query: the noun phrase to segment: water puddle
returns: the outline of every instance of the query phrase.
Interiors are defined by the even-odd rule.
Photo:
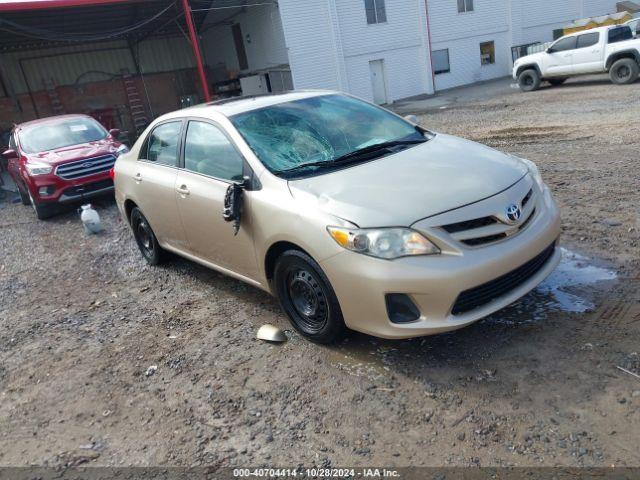
[[[525,323],[529,321],[538,321],[547,318],[548,314],[556,312],[577,313],[584,313],[595,309],[594,299],[598,286],[601,282],[614,281],[617,277],[615,271],[594,265],[590,259],[568,249],[562,248],[562,258],[561,262],[551,275],[534,290],[515,304],[490,316],[489,321],[499,323]]]

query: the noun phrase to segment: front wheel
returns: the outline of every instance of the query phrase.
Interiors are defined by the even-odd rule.
[[[44,220],[50,218],[56,214],[57,210],[57,206],[54,204],[42,204],[37,202],[28,190],[28,198],[31,205],[36,214],[36,217],[40,220]]]
[[[135,207],[131,212],[130,219],[130,224],[138,247],[148,264],[154,266],[160,264],[164,259],[164,251],[160,246],[155,235],[146,218],[142,213],[139,208]]]
[[[623,58],[616,61],[612,66],[609,73],[611,81],[615,84],[621,85],[633,83],[638,77],[640,70],[638,63],[634,59],[628,58]]]
[[[317,263],[309,256],[299,250],[290,250],[283,253],[278,259],[274,274],[274,285],[278,298],[283,309],[298,332],[311,341],[322,344],[334,343],[344,337],[346,333],[346,328],[338,301],[328,279]]]
[[[540,76],[536,70],[532,69],[528,69],[520,73],[518,77],[518,84],[522,92],[527,92],[534,91],[540,88],[541,80]]]

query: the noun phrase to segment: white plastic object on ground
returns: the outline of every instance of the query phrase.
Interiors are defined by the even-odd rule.
[[[102,231],[102,228],[100,218],[98,212],[93,208],[91,204],[86,204],[81,206],[82,211],[81,214],[81,219],[84,227],[85,233],[90,234],[96,234]]]

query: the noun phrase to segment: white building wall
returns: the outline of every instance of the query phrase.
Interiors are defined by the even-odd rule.
[[[257,70],[289,63],[280,14],[277,5],[258,5],[248,7],[245,12],[238,15],[229,21],[209,29],[202,35],[202,46],[206,62],[211,67],[222,64],[229,70],[239,70],[239,65],[230,23],[239,23],[242,32],[244,45],[247,57],[248,70]],[[216,22],[213,18],[208,19],[204,24]],[[219,15],[217,11],[213,12]]]
[[[368,100],[374,99],[369,67],[369,61],[384,60],[387,94],[388,102],[411,96],[433,92],[429,67],[429,53],[427,45],[426,14],[423,0],[386,0],[387,23],[368,25],[363,0],[279,0],[280,8],[295,88],[314,88],[337,89],[354,94]]]

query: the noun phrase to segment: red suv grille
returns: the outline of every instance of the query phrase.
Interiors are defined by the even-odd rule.
[[[112,155],[106,155],[104,156],[96,157],[73,162],[62,165],[56,168],[56,175],[64,179],[70,180],[89,176],[108,171],[112,168],[115,163],[116,158]]]

